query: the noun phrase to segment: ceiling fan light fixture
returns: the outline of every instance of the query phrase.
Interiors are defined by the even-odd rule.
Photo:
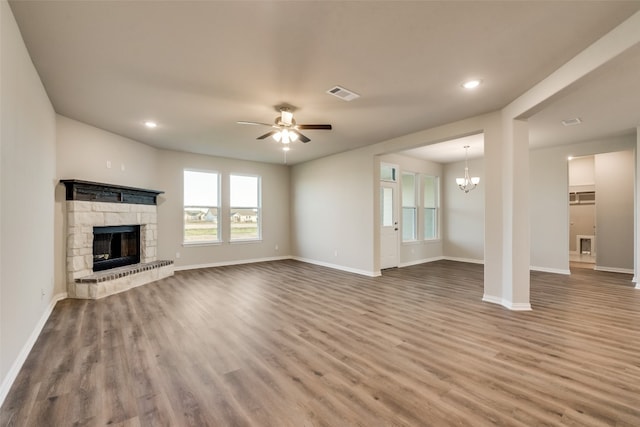
[[[293,117],[293,113],[290,111],[286,109],[282,109],[281,112],[281,120],[284,125],[291,125],[292,123]]]
[[[275,141],[280,142],[282,138],[282,134],[279,130],[279,132],[277,132],[272,136]]]

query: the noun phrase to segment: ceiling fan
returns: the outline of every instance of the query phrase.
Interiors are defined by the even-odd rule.
[[[271,127],[275,129],[255,138],[259,140],[272,136],[276,141],[281,142],[286,145],[283,149],[287,152],[288,144],[299,139],[301,142],[306,143],[310,141],[308,137],[301,133],[300,130],[331,130],[333,125],[327,124],[297,124],[294,118],[291,110],[287,107],[279,107],[280,116],[276,117],[274,124],[270,124],[258,122],[246,121],[237,121],[238,124],[260,125]]]

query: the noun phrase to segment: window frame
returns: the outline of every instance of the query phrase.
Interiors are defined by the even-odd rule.
[[[183,219],[182,224],[182,242],[183,246],[215,245],[223,242],[222,235],[223,228],[221,218],[222,220],[222,211],[221,188],[222,175],[218,170],[213,170],[190,168],[184,168],[182,176],[183,180],[182,186],[183,196],[182,215]],[[216,176],[216,183],[217,187],[216,191],[217,199],[217,206],[208,206],[209,209],[213,207],[217,208],[216,221],[216,238],[212,239],[208,239],[191,241],[186,240],[186,209],[188,206],[185,202],[186,181],[185,176],[187,172],[198,173],[204,173],[214,175]],[[200,208],[205,208],[207,206],[203,206]]]
[[[240,243],[261,242],[263,234],[262,219],[263,215],[262,208],[262,176],[256,174],[236,173],[229,173],[228,178],[229,182],[228,186],[229,196],[228,214],[229,228],[229,242],[233,244]],[[256,187],[257,193],[256,197],[257,201],[257,206],[235,206],[231,203],[233,195],[232,192],[232,181],[234,176],[237,177],[243,177],[256,178]],[[257,237],[243,238],[233,238],[233,232],[232,221],[231,219],[234,209],[255,209],[257,213],[256,212]]]
[[[400,175],[401,201],[401,231],[402,229],[401,240],[403,244],[408,243],[414,243],[419,241],[418,236],[420,235],[418,230],[419,224],[418,216],[419,214],[419,200],[416,196],[418,195],[416,181],[417,183],[416,177],[420,176],[418,173],[406,171],[402,171]],[[413,206],[405,206],[405,185],[404,180],[405,176],[413,176]],[[405,239],[406,224],[405,223],[405,209],[413,209],[413,235],[411,239]]]
[[[422,219],[421,223],[423,228],[420,233],[423,241],[427,242],[440,240],[440,230],[441,226],[440,221],[440,178],[438,175],[420,174],[420,182],[421,186],[420,193],[422,197],[421,203],[422,213]],[[425,193],[426,187],[425,182],[427,178],[433,178],[435,182],[433,186],[435,193],[433,207],[428,207],[425,201],[426,197]],[[427,229],[426,224],[426,213],[427,209],[434,209],[434,226],[435,232],[433,237],[427,237],[426,234]]]

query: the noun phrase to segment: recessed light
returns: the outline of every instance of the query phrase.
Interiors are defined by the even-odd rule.
[[[461,86],[466,89],[472,89],[476,88],[481,84],[481,80],[471,80],[464,82]]]
[[[144,124],[147,128],[156,128],[158,126],[156,122],[152,121],[145,121]]]
[[[567,119],[561,121],[562,125],[565,126],[573,126],[578,125],[582,123],[582,119],[578,117],[575,118]]]

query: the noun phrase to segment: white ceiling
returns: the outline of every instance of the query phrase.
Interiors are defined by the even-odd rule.
[[[277,117],[276,106],[285,103],[294,106],[297,123],[331,123],[334,130],[306,130],[310,144],[294,143],[287,162],[292,164],[375,143],[442,124],[502,108],[638,10],[640,1],[471,1],[467,2],[349,1],[167,1],[9,1],[32,58],[57,113],[157,147],[226,157],[280,163],[284,157],[275,141],[254,139],[269,129],[237,124],[238,119],[270,123]],[[534,148],[632,132],[640,123],[640,82],[640,47],[633,48],[572,87],[553,103],[530,119],[531,143]],[[337,84],[361,94],[360,98],[347,103],[325,92]],[[474,91],[463,90],[459,84],[470,78],[481,78],[484,83]],[[580,116],[585,123],[572,129],[560,126],[559,121]],[[159,127],[150,131],[141,124],[148,119],[157,120]],[[462,145],[455,143],[453,150],[463,159]]]

